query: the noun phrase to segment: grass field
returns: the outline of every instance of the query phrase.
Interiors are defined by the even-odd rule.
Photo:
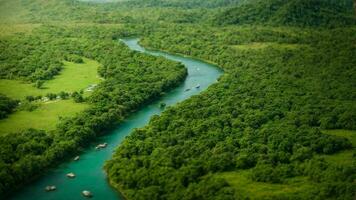
[[[29,95],[34,96],[42,95],[43,96],[49,93],[58,93],[62,91],[69,92],[78,91],[86,88],[91,84],[95,84],[100,82],[100,79],[97,74],[97,70],[100,64],[95,61],[83,58],[84,62],[83,64],[77,64],[69,62],[64,62],[65,66],[60,75],[56,76],[51,80],[45,82],[42,89],[35,88],[32,84],[24,83],[17,80],[0,80],[0,92],[14,99],[22,99]],[[17,111],[10,115],[7,118],[0,120],[0,134],[15,132],[31,128],[49,130],[54,129],[58,121],[59,117],[67,117],[72,116],[88,107],[88,104],[84,104],[76,103],[72,100],[57,100],[59,101],[40,102],[38,108],[32,112],[23,110]]]
[[[9,133],[24,130],[29,128],[33,128],[46,130],[50,130],[54,129],[58,121],[59,117],[68,117],[74,115],[79,112],[85,109],[90,105],[82,103],[74,103],[73,100],[60,100],[56,101],[41,103],[39,108],[31,112],[29,111],[19,111],[12,114],[7,118],[0,120],[0,134]]]
[[[279,199],[284,198],[288,199],[292,194],[302,193],[311,189],[317,186],[316,183],[311,182],[307,177],[296,177],[288,179],[286,183],[282,184],[275,184],[259,182],[255,182],[249,178],[250,170],[243,170],[239,171],[229,172],[220,173],[216,174],[217,177],[225,179],[235,190],[237,194],[247,197],[252,200],[257,199]],[[329,155],[316,155],[319,157],[325,158],[325,160],[331,164],[342,165],[346,166],[348,165],[352,165],[354,161],[353,154],[353,150],[347,150],[335,154]],[[356,131],[342,130],[325,130],[324,133],[331,135],[348,138],[352,143],[354,148],[356,148]]]
[[[22,99],[29,95],[36,96],[40,95],[44,96],[48,93],[58,93],[62,91],[69,92],[78,91],[86,88],[91,84],[95,84],[100,82],[100,79],[97,74],[97,70],[100,64],[96,61],[84,58],[84,64],[79,64],[68,62],[64,62],[64,68],[59,75],[54,77],[54,79],[45,82],[42,89],[35,88],[32,84],[24,83],[20,81],[16,80],[8,80],[0,79],[0,92],[12,98],[17,99]]]
[[[249,178],[249,170],[241,170],[243,171],[227,172],[217,174],[218,177],[223,178],[235,189],[237,195],[241,195],[248,198],[252,200],[255,199],[271,199],[285,197],[289,195],[294,194],[308,190],[313,187],[313,184],[307,180],[307,177],[296,177],[288,179],[287,183],[283,184],[275,184],[259,182],[255,182]]]

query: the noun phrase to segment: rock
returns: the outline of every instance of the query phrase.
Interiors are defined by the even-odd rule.
[[[89,197],[89,198],[93,196],[93,195],[90,191],[84,190],[83,192],[82,190],[82,195],[85,197]]]
[[[65,175],[69,178],[75,178],[77,176],[73,173],[69,173]]]
[[[56,186],[52,185],[53,186],[47,186],[46,185],[45,190],[49,192],[50,191],[55,191],[56,190]]]

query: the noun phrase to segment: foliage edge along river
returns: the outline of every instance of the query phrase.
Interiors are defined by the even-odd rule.
[[[138,43],[138,39],[121,39],[122,43],[123,42],[133,50],[157,56],[162,56],[170,60],[177,61],[183,63],[188,70],[188,75],[183,83],[176,88],[168,92],[160,99],[144,107],[137,112],[133,114],[125,120],[116,128],[108,134],[99,138],[96,142],[101,143],[108,143],[107,147],[99,150],[95,150],[95,146],[91,146],[80,155],[80,160],[76,161],[70,161],[62,164],[58,167],[51,170],[45,175],[38,180],[27,186],[14,195],[11,199],[34,199],[38,200],[43,199],[79,199],[83,190],[90,190],[93,194],[93,199],[118,199],[122,198],[108,183],[105,172],[102,168],[105,161],[111,157],[114,150],[133,129],[142,127],[147,124],[151,117],[160,113],[163,111],[162,105],[171,106],[203,91],[213,83],[217,81],[218,77],[224,72],[216,66],[194,59],[170,54],[158,51],[147,50],[141,47]],[[51,192],[47,192],[43,189],[48,185],[55,185],[58,190]],[[69,180],[65,175],[71,172],[75,173],[76,178]]]

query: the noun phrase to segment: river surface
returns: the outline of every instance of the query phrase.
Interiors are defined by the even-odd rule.
[[[118,126],[103,137],[98,138],[97,144],[105,142],[108,143],[107,148],[100,150],[95,150],[95,144],[82,153],[79,161],[69,161],[64,163],[53,169],[49,170],[46,174],[36,181],[27,186],[15,194],[11,199],[26,200],[69,200],[86,199],[80,194],[84,190],[90,190],[94,195],[92,199],[105,200],[122,199],[120,196],[108,183],[106,175],[103,169],[104,162],[112,157],[114,150],[133,129],[145,126],[153,115],[160,114],[163,110],[159,108],[159,103],[164,102],[168,106],[173,105],[199,93],[204,90],[210,85],[215,82],[222,72],[218,67],[195,59],[179,56],[157,51],[146,50],[138,44],[138,39],[122,39],[121,41],[133,50],[142,52],[156,56],[162,56],[168,59],[183,63],[188,70],[188,75],[185,81],[178,87],[168,92],[160,99],[148,105],[134,113]],[[55,185],[58,190],[51,192],[47,192],[43,189],[48,185]],[[73,179],[66,178],[66,174],[72,172],[77,176]],[[195,87],[200,84],[200,88]],[[188,91],[185,89],[191,89]]]

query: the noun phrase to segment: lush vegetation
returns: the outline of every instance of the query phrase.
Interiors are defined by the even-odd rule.
[[[227,27],[211,28],[194,25],[163,25],[150,31],[141,43],[149,47],[192,56],[211,61],[223,67],[226,73],[218,82],[202,94],[165,111],[161,116],[153,117],[147,127],[134,131],[118,149],[113,158],[106,166],[111,182],[129,199],[244,199],[251,196],[258,199],[350,199],[354,198],[356,163],[351,161],[346,165],[339,163],[331,163],[322,155],[328,155],[352,148],[351,142],[345,138],[322,133],[320,129],[333,129],[338,128],[355,130],[355,64],[356,50],[354,44],[356,32],[354,28],[343,28],[331,30],[295,29],[267,27]],[[248,194],[239,192],[241,187],[235,188],[229,187],[229,176],[219,173],[226,172],[246,174],[247,169],[248,175],[239,175],[252,183],[259,182],[286,187],[296,180],[301,180],[302,184],[297,184],[292,192]],[[355,157],[346,157],[352,161]]]
[[[186,74],[186,69],[181,64],[131,51],[124,45],[112,40],[114,28],[110,27],[103,29],[97,27],[65,28],[67,29],[51,26],[44,26],[32,32],[30,36],[21,37],[24,42],[20,41],[17,45],[25,45],[29,43],[43,42],[45,47],[56,53],[55,59],[62,60],[73,54],[98,61],[102,66],[98,69],[98,73],[105,78],[95,89],[90,96],[83,99],[78,91],[72,94],[74,100],[80,101],[84,100],[92,106],[73,117],[60,119],[55,130],[48,132],[40,131],[32,129],[10,134],[2,134],[0,140],[1,145],[0,170],[0,194],[3,195],[29,181],[48,167],[59,162],[64,158],[70,155],[86,145],[97,136],[103,133],[113,125],[119,122],[130,113],[151,100],[160,96],[163,91],[167,90],[181,82]],[[29,80],[42,80],[42,76],[32,76],[36,70],[24,71],[34,78]],[[14,77],[6,75],[6,78],[17,78],[28,80],[26,75],[22,77],[21,73],[14,73]],[[42,69],[47,69],[43,66],[51,65],[50,57],[43,57],[43,64]],[[38,61],[37,57],[30,59],[24,54],[22,59],[28,60],[29,65]],[[5,54],[8,60],[18,61]],[[121,33],[116,29],[115,30],[116,35]],[[51,94],[49,98],[58,96]],[[33,102],[32,98],[26,100]],[[10,54],[16,56],[21,54]]]
[[[13,111],[16,107],[18,103],[18,102],[0,93],[0,119],[7,117],[7,115],[13,112]]]
[[[282,0],[251,0],[236,7],[228,9],[225,11],[218,14],[214,21],[217,24],[266,24],[294,26],[321,26],[334,27],[348,25],[355,25],[355,20],[352,0],[292,0],[288,1]]]
[[[86,109],[90,105],[83,103],[76,103],[72,100],[60,100],[56,101],[51,101],[43,103],[34,103],[22,102],[22,105],[19,106],[16,112],[10,115],[6,118],[0,121],[0,135],[11,133],[20,132],[31,128],[50,131],[55,129],[58,123],[59,119],[74,116],[78,113]]]
[[[54,115],[64,115],[53,108],[50,127],[38,126],[31,127],[48,130],[29,129],[0,135],[0,196],[2,197],[29,182],[50,166],[60,163],[64,158],[77,152],[129,114],[159,96],[182,81],[187,73],[181,64],[131,51],[115,39],[134,35],[142,37],[141,44],[147,47],[190,56],[218,64],[225,72],[218,82],[203,93],[166,110],[161,116],[154,116],[148,126],[134,131],[117,150],[113,158],[105,166],[111,184],[130,199],[354,199],[356,169],[354,143],[356,111],[356,67],[356,31],[351,0],[212,0],[182,1],[174,0],[120,1],[116,3],[99,4],[69,0],[32,0],[2,0],[0,4],[0,22],[19,24],[0,25],[0,91],[11,98],[21,99],[21,105],[15,100],[0,96],[1,116],[6,117],[26,113],[28,118],[34,117],[45,106],[37,105],[42,95],[53,101],[58,96],[65,100],[53,103],[85,102],[83,112],[56,120]],[[88,76],[70,81],[80,69],[74,67],[88,64],[89,58],[94,63]],[[103,79],[89,96],[80,92],[88,84],[99,82],[94,69]],[[31,88],[29,93],[11,94],[17,88]],[[344,129],[335,132],[329,129]],[[19,113],[11,114],[17,108]]]
[[[9,79],[22,78],[33,82],[37,80],[46,80],[50,79],[55,75],[57,75],[63,66],[61,58],[57,56],[58,53],[53,50],[47,42],[34,37],[23,37],[19,36],[14,41],[12,38],[8,40],[1,40],[0,47],[2,50],[0,56],[0,77],[5,79]]]
[[[68,93],[70,92],[79,91],[87,89],[90,85],[100,83],[100,78],[97,72],[99,65],[95,60],[84,59],[84,63],[79,64],[70,62],[64,62],[63,68],[58,76],[57,74],[53,79],[45,81],[38,80],[34,83],[29,83],[22,80],[4,79],[0,79],[0,92],[4,93],[8,96],[15,99],[24,99],[29,96],[35,96],[33,97],[41,96],[43,97],[50,93],[58,94],[63,91]]]

